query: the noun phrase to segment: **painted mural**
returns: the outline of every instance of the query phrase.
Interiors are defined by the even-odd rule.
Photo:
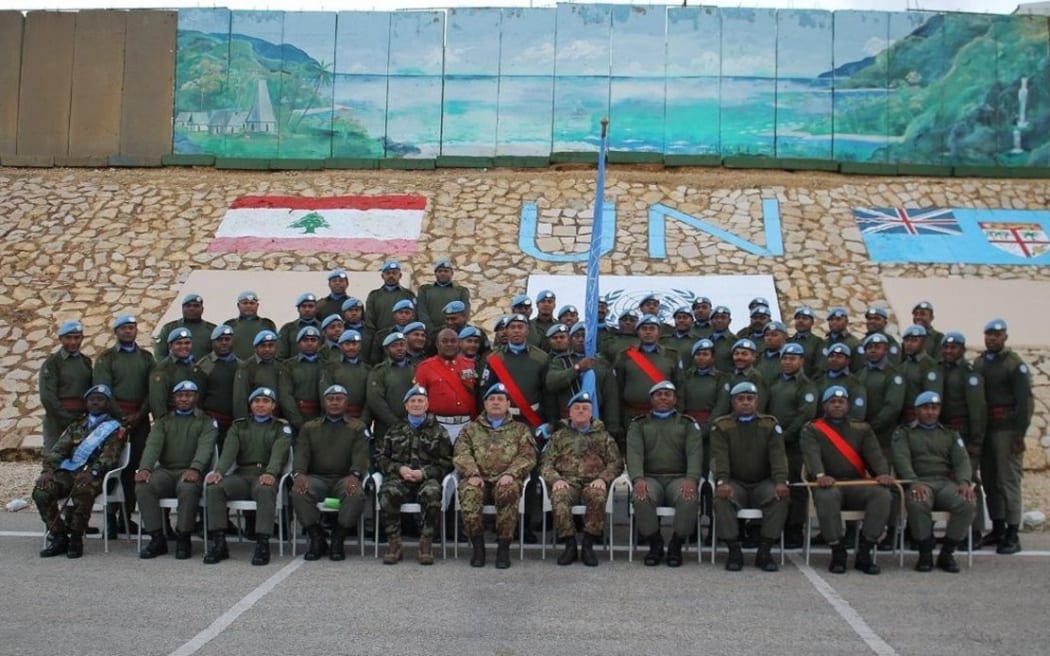
[[[564,4],[555,8],[465,9],[389,12],[274,12],[179,9],[174,148],[176,153],[259,158],[431,158],[439,156],[546,156],[556,151],[596,152],[601,117],[609,116],[611,150],[679,155],[746,155],[862,162],[1002,166],[1050,165],[1050,40],[1047,17],[912,12],[828,11]]]

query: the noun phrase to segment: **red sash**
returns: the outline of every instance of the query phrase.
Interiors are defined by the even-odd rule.
[[[532,428],[537,428],[545,423],[527,401],[523,393],[508,371],[504,362],[498,356],[493,356],[488,359],[487,363],[495,372],[500,382],[504,384],[512,401]]]
[[[813,426],[827,438],[832,445],[844,458],[850,462],[861,478],[868,478],[868,472],[862,459],[856,451],[844,438],[822,419],[818,419],[813,422]]]
[[[668,380],[667,376],[658,369],[652,362],[645,358],[638,349],[632,347],[625,351],[626,355],[649,377],[654,384]]]

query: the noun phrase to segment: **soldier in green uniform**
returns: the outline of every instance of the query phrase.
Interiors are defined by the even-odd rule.
[[[628,427],[626,450],[626,467],[632,482],[632,503],[639,534],[645,538],[650,548],[643,562],[648,566],[656,566],[664,560],[664,541],[660,529],[656,508],[667,504],[675,509],[673,534],[667,545],[666,562],[671,568],[682,565],[682,548],[696,528],[699,502],[699,482],[703,475],[700,469],[703,458],[701,428],[696,422],[676,410],[677,390],[673,383],[665,380],[650,386],[651,408],[647,414],[635,418]]]
[[[460,503],[464,529],[473,546],[470,562],[472,567],[483,567],[486,559],[482,510],[485,503],[493,503],[497,509],[496,522],[497,546],[495,565],[499,570],[510,567],[509,547],[516,529],[519,502],[525,477],[536,465],[536,450],[532,431],[525,424],[512,420],[510,413],[510,397],[505,384],[497,383],[488,388],[482,396],[484,411],[462,430],[454,446],[453,463],[460,479],[459,488]]]
[[[344,332],[347,330],[356,330],[361,336],[361,357],[367,360],[372,348],[372,336],[366,329],[364,323],[364,303],[359,299],[355,297],[348,297],[342,306],[342,315],[344,322]]]
[[[558,322],[554,314],[556,303],[556,296],[552,290],[541,290],[536,297],[536,303],[537,315],[530,320],[531,335],[529,339],[529,343],[545,351],[549,351],[549,345],[545,336],[547,331]]]
[[[799,442],[809,479],[816,482],[812,495],[822,535],[831,548],[832,554],[829,571],[836,574],[845,574],[847,563],[847,547],[843,542],[841,510],[864,510],[860,540],[854,562],[855,568],[867,574],[876,575],[881,573],[872,553],[889,519],[893,500],[890,488],[894,482],[878,441],[869,425],[850,418],[849,390],[841,386],[833,386],[824,392],[821,400],[824,410],[822,418],[808,423],[802,429]],[[878,486],[842,486],[839,482],[865,480],[873,475]]]
[[[379,442],[377,448],[377,468],[384,478],[379,494],[388,544],[388,548],[383,558],[384,564],[397,564],[402,558],[401,521],[400,505],[407,502],[418,502],[422,509],[422,525],[416,560],[422,565],[432,565],[434,561],[432,550],[434,534],[440,525],[444,476],[452,471],[452,457],[453,449],[448,432],[428,411],[428,394],[425,388],[413,385],[404,395],[405,418],[394,425]]]
[[[717,417],[713,413],[719,397],[726,383],[726,375],[714,366],[714,343],[709,339],[704,338],[695,342],[691,350],[693,360],[692,364],[684,373],[678,398],[680,410],[700,425],[703,439],[703,459],[701,465],[701,472],[708,471],[710,454],[709,439],[712,421]],[[704,497],[708,502],[710,497]]]
[[[761,344],[761,351],[754,366],[761,376],[764,382],[768,388],[780,376],[782,369],[780,360],[783,346],[787,343],[788,332],[785,325],[779,321],[768,321],[763,330],[763,338]]]
[[[761,304],[750,308],[749,312],[750,322],[749,327],[737,336],[750,339],[755,343],[758,351],[761,352],[764,348],[764,342],[765,327],[772,317],[768,306]]]
[[[593,567],[599,564],[592,546],[603,537],[606,502],[610,485],[623,472],[623,460],[614,440],[601,420],[593,417],[592,397],[586,392],[578,392],[568,402],[568,417],[559,423],[543,453],[540,474],[550,489],[553,516],[557,537],[566,546],[557,561],[559,565],[568,565],[577,560],[578,555],[585,565]],[[572,506],[581,502],[586,508],[583,523],[582,549],[578,551]]]
[[[368,333],[375,336],[373,341],[382,341],[381,332],[395,324],[394,312],[393,308],[398,301],[405,300],[412,300],[414,309],[416,297],[412,291],[400,285],[402,271],[399,262],[395,260],[388,260],[382,264],[380,271],[383,282],[382,286],[369,292],[365,302],[365,328]]]
[[[970,479],[972,468],[963,442],[956,432],[945,427],[938,422],[941,406],[941,396],[934,392],[922,392],[915,400],[916,420],[897,429],[893,436],[893,461],[898,476],[911,481],[905,498],[909,527],[913,539],[919,546],[919,559],[915,569],[921,572],[931,571],[933,567],[932,553],[934,545],[932,511],[948,511],[950,515],[943,545],[936,564],[942,570],[953,573],[960,572],[953,555],[957,547],[967,535],[974,516],[976,498]]]
[[[679,365],[679,354],[658,343],[660,335],[660,320],[654,315],[644,315],[638,324],[637,331],[639,343],[619,353],[614,362],[614,370],[623,403],[623,416],[622,425],[628,428],[633,418],[647,415],[651,409],[651,389],[654,384],[664,381],[680,384],[682,371]]]
[[[674,328],[670,333],[661,337],[659,342],[670,349],[676,351],[680,357],[679,367],[684,369],[689,364],[691,359],[688,355],[694,342],[700,338],[693,330],[694,321],[691,309],[685,305],[676,309],[673,314]]]
[[[417,307],[419,319],[425,323],[430,332],[435,332],[445,326],[445,307],[449,304],[455,302],[462,303],[464,314],[469,314],[471,306],[470,291],[463,286],[453,281],[453,267],[450,260],[445,259],[437,262],[434,268],[435,282],[420,285],[417,297]]]
[[[200,371],[194,368],[195,358],[192,353],[193,345],[191,332],[187,329],[179,327],[171,331],[167,338],[170,351],[168,355],[157,362],[150,374],[149,391],[149,407],[154,423],[175,407],[175,400],[171,391],[176,383],[185,380],[194,381],[199,391],[205,388],[206,380]]]
[[[203,474],[212,462],[217,434],[217,423],[197,407],[199,392],[197,384],[190,380],[183,380],[173,385],[174,409],[156,421],[147,440],[139,468],[135,473],[136,491],[144,530],[150,535],[151,541],[140,553],[140,558],[151,559],[168,552],[160,504],[160,498],[178,497],[175,559],[189,559],[192,555],[191,537],[194,529],[203,487]]]
[[[467,326],[459,331],[457,337],[459,341],[460,353],[465,357],[474,362],[474,368],[478,379],[484,371],[485,359],[480,353],[481,345],[481,334],[479,329],[474,326]]]
[[[912,319],[914,324],[921,325],[926,329],[927,337],[924,347],[930,356],[936,358],[938,354],[939,345],[943,337],[942,333],[933,328],[932,323],[934,316],[933,305],[927,301],[921,301],[914,306],[912,310]]]
[[[826,390],[835,385],[842,386],[848,390],[851,401],[850,417],[859,421],[865,421],[867,413],[866,389],[861,381],[849,371],[849,366],[851,357],[849,347],[844,344],[837,344],[830,348],[826,360],[827,370],[818,370],[818,374],[813,380],[817,395],[822,397]],[[818,416],[822,416],[822,408],[818,408]]]
[[[507,342],[506,330],[510,315],[501,317],[494,323],[493,328],[494,333],[493,342],[493,351],[501,351],[505,349]],[[529,315],[521,315],[525,316]]]
[[[317,303],[316,316],[323,318],[334,314],[341,316],[343,303],[350,297],[346,294],[349,284],[348,276],[346,272],[340,269],[334,269],[327,274],[327,283],[329,290],[328,294],[319,297]]]
[[[214,323],[203,319],[204,306],[203,299],[199,294],[191,293],[184,297],[181,304],[182,318],[167,323],[162,326],[155,339],[154,357],[159,361],[168,356],[171,343],[169,339],[170,333],[176,329],[183,328],[190,331],[192,342],[191,352],[195,359],[202,357],[210,351],[211,347],[210,336],[215,327]]]
[[[758,387],[752,382],[741,382],[732,388],[732,413],[715,420],[711,433],[711,466],[715,481],[714,511],[717,533],[727,544],[729,551],[726,567],[727,571],[741,571],[743,560],[736,512],[742,508],[760,508],[764,514],[761,523],[761,539],[755,559],[755,566],[770,572],[780,569],[771,554],[771,547],[781,535],[788,514],[789,496],[787,459],[781,429],[774,417],[757,413]]]
[[[123,471],[121,477],[127,510],[133,511],[136,503],[134,479],[134,471],[138,466],[150,428],[149,415],[149,394],[150,372],[156,363],[151,353],[137,346],[137,321],[133,315],[121,315],[114,320],[112,325],[118,342],[99,356],[94,365],[92,375],[93,383],[106,385],[112,390],[123,420],[128,430],[128,438],[131,446],[129,465]],[[112,510],[106,523],[117,528],[124,519]],[[137,528],[129,522],[128,532]]]
[[[925,327],[913,325],[905,329],[902,337],[903,343],[903,354],[897,367],[905,382],[905,401],[901,416],[901,423],[908,423],[915,418],[914,409],[908,402],[924,391],[931,391],[941,394],[943,390],[943,382],[936,360],[928,354],[924,344],[927,338]]]
[[[607,323],[609,311],[609,304],[607,299],[603,297],[598,300],[598,316],[597,327],[598,331],[597,350],[598,354],[606,354],[606,346],[616,334],[616,328]]]
[[[727,373],[720,397],[716,405],[714,416],[722,416],[731,413],[731,389],[740,382],[752,382],[758,390],[758,404],[757,409],[759,413],[765,413],[769,400],[769,389],[764,379],[754,366],[757,353],[757,346],[750,338],[740,338],[734,344],[731,351],[732,367]]]
[[[92,360],[82,353],[83,327],[79,321],[66,321],[59,327],[58,335],[61,346],[44,361],[39,374],[39,397],[45,412],[43,423],[43,452],[50,451],[66,428],[81,417],[86,407],[83,395],[92,383]]]
[[[276,333],[277,327],[271,319],[259,316],[259,296],[253,291],[243,291],[238,296],[237,300],[238,316],[225,321],[224,324],[234,329],[233,354],[241,361],[249,359],[254,355],[254,340],[259,333],[266,330]]]
[[[715,366],[721,371],[728,372],[733,368],[732,355],[733,346],[737,340],[736,334],[729,328],[731,321],[731,310],[726,306],[719,305],[712,310],[711,319],[711,333],[708,338],[715,344]]]
[[[1021,551],[1018,533],[1022,510],[1021,486],[1023,471],[1024,438],[1030,424],[1034,408],[1029,368],[1018,355],[1006,346],[1008,336],[1006,321],[995,319],[986,324],[984,330],[985,350],[974,364],[974,369],[984,377],[988,411],[988,416],[984,447],[981,453],[981,471],[984,481],[989,514],[993,522],[993,529],[983,544],[997,545],[997,554],[1012,554]]]
[[[451,301],[442,308],[444,322],[438,328],[448,328],[458,333],[469,325],[468,321],[467,306],[460,301]],[[487,337],[481,327],[475,326],[481,341],[479,347],[481,353],[486,354],[491,351],[491,346]],[[428,347],[428,351],[436,353],[437,349],[437,335],[439,331],[432,331]]]
[[[367,408],[366,398],[368,386],[368,379],[371,368],[366,364],[361,356],[362,337],[357,330],[345,330],[338,341],[341,354],[340,360],[330,360],[324,364],[321,374],[321,388],[325,389],[332,385],[340,385],[348,391],[347,413],[351,417],[359,419],[367,426],[371,424],[371,414]]]
[[[426,325],[420,321],[413,321],[403,328],[406,341],[406,355],[412,363],[416,367],[421,361],[434,354],[429,350],[429,339],[426,330]]]
[[[976,498],[976,511],[972,529],[974,550],[982,547],[982,531],[985,525],[984,496],[979,471],[987,424],[987,405],[984,379],[965,358],[966,343],[965,336],[958,331],[946,332],[942,340],[940,360],[938,364],[943,383],[942,406],[940,421],[949,429],[957,431],[963,440],[971,462]]]
[[[321,403],[321,374],[324,363],[317,352],[320,345],[320,331],[312,326],[306,326],[300,330],[297,336],[298,353],[281,364],[278,375],[278,402],[282,417],[290,423],[295,431],[299,431],[306,422],[321,416],[322,412]]]
[[[345,330],[345,325],[340,314],[330,314],[323,318],[320,326],[321,336],[321,344],[317,353],[323,361],[338,360],[341,356],[341,352],[338,341]]]
[[[791,336],[789,341],[801,344],[805,352],[805,360],[804,373],[812,379],[816,378],[821,371],[821,366],[825,357],[822,352],[824,340],[812,332],[815,321],[815,313],[811,308],[804,306],[797,309],[793,316],[794,327],[796,332]]]
[[[233,417],[237,419],[249,416],[249,395],[256,389],[262,387],[277,390],[281,366],[276,357],[279,337],[276,332],[265,330],[257,334],[253,340],[254,355],[240,363],[235,376],[233,388]]]
[[[518,294],[513,296],[510,303],[510,314],[521,314],[527,317],[531,317],[533,306],[531,298],[526,294]]]
[[[393,324],[377,331],[372,344],[372,352],[368,354],[368,361],[373,366],[382,362],[386,355],[386,350],[383,343],[390,334],[397,333],[405,334],[407,326],[415,322],[416,314],[414,301],[409,299],[401,299],[393,304],[392,308]]]
[[[829,310],[827,317],[828,330],[821,349],[822,357],[817,366],[822,369],[826,368],[826,358],[832,346],[840,343],[850,347],[851,355],[850,372],[857,372],[863,367],[864,361],[859,348],[862,343],[849,331],[847,310],[842,307],[834,307]]]
[[[569,328],[579,322],[579,312],[577,307],[573,305],[567,305],[560,308],[557,312],[557,319],[559,323],[564,325]]]
[[[884,308],[876,306],[872,306],[866,309],[865,316],[866,333],[859,348],[862,356],[864,348],[863,343],[864,339],[874,334],[882,334],[886,336],[889,344],[888,351],[888,358],[895,364],[899,362],[901,357],[901,350],[900,345],[895,338],[887,332],[887,327],[889,319],[889,312]]]
[[[52,446],[43,452],[42,472],[36,481],[32,495],[48,536],[48,542],[39,555],[45,558],[66,554],[68,558],[80,558],[83,553],[83,535],[86,530],[95,499],[102,491],[102,481],[106,473],[119,465],[126,438],[126,430],[114,413],[112,392],[107,385],[94,385],[84,393],[86,412],[67,426]],[[71,508],[68,523],[64,520],[58,502],[68,497]]]
[[[262,566],[270,562],[269,530],[274,526],[277,495],[283,493],[279,488],[279,480],[288,458],[293,431],[287,421],[273,417],[277,406],[277,394],[272,388],[258,387],[250,394],[249,401],[251,416],[235,420],[229,430],[216,467],[205,478],[209,532],[209,543],[204,558],[204,564],[215,564],[228,557],[224,528],[228,521],[227,502],[233,500],[253,500],[256,504],[256,523],[264,530],[255,532],[256,544],[251,565]]]
[[[332,385],[324,391],[324,415],[304,424],[296,439],[294,452],[291,499],[293,509],[308,534],[309,544],[304,559],[310,561],[319,560],[326,552],[333,561],[345,560],[344,539],[349,530],[356,526],[363,511],[365,500],[363,485],[369,469],[369,442],[364,424],[357,420],[346,416],[347,390],[340,385]],[[321,514],[316,505],[330,497],[338,498],[340,503],[336,526],[332,532],[330,550],[319,522]]]
[[[632,312],[625,312],[619,316],[616,330],[611,337],[607,338],[601,351],[606,360],[614,363],[620,354],[626,349],[640,344],[637,332],[638,316]]]
[[[405,418],[403,399],[405,394],[413,385],[415,365],[407,356],[407,341],[402,333],[396,332],[386,336],[383,345],[387,353],[387,358],[372,369],[369,375],[366,402],[374,422],[373,434],[376,439],[381,439],[390,428]]]
[[[602,357],[588,358],[584,352],[586,332],[586,325],[580,321],[569,330],[569,349],[563,353],[551,354],[545,382],[546,389],[553,395],[559,408],[565,408],[564,412],[560,413],[562,421],[568,418],[568,401],[582,390],[583,378],[587,370],[593,370],[596,376],[595,385],[596,400],[599,408],[599,413],[606,430],[621,443],[625,439],[625,433],[621,423],[621,414],[619,392],[611,365]]]
[[[218,427],[217,444],[221,448],[228,430],[233,421],[234,387],[235,379],[241,363],[233,353],[234,329],[226,324],[215,328],[212,333],[212,351],[194,364],[194,368],[197,378],[203,378],[205,382],[200,400],[200,408],[215,420]]]
[[[699,296],[694,299],[691,307],[694,319],[694,332],[701,338],[708,338],[712,331],[710,320],[713,305],[710,298],[703,296]]]
[[[298,318],[282,325],[278,333],[277,360],[283,361],[294,357],[298,352],[298,335],[305,327],[312,327],[320,331],[320,321],[317,317],[317,299],[313,293],[302,293],[297,298],[295,304],[298,314]]]

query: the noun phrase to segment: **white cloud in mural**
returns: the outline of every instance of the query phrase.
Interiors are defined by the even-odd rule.
[[[599,60],[603,58],[608,60],[609,52],[608,42],[600,42],[584,40],[575,40],[557,48],[558,61],[586,60]]]
[[[515,60],[525,62],[541,63],[553,61],[555,54],[555,50],[553,42],[549,41],[544,41],[519,52]]]
[[[863,51],[866,55],[871,56],[877,55],[886,49],[890,44],[889,40],[877,37],[871,37],[864,43]]]
[[[691,58],[688,62],[668,61],[667,73],[670,76],[719,75],[721,67],[721,57],[719,52],[715,51],[705,51]]]

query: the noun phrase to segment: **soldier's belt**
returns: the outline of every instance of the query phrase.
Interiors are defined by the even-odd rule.
[[[320,404],[318,401],[302,400],[297,400],[296,405],[301,414],[308,415],[316,415],[320,414]]]
[[[910,422],[916,419],[916,411],[914,407],[903,408],[902,414],[903,422]]]
[[[142,406],[142,401],[120,400],[115,401],[123,414],[128,415],[137,414]]]
[[[629,410],[637,412],[641,414],[648,413],[652,409],[652,405],[648,403],[638,404],[625,402],[624,406]]]
[[[462,424],[470,421],[471,417],[466,415],[456,416],[445,416],[435,415],[435,418],[438,423],[455,425]]]
[[[346,410],[346,414],[352,416],[350,417],[359,418],[362,416],[364,406],[360,405],[348,405]]]
[[[63,409],[71,411],[82,411],[86,410],[86,404],[84,399],[79,397],[71,397],[69,398],[65,398],[59,399],[61,405]]]
[[[206,410],[205,412],[217,422],[222,427],[226,427],[232,424],[234,418],[230,415],[225,414],[214,410]]]
[[[960,429],[964,427],[967,419],[967,417],[963,416],[959,417],[946,418],[942,419],[942,423],[947,426],[956,430]]]
[[[1014,411],[1014,407],[1011,405],[1001,405],[999,406],[990,406],[988,409],[989,417],[990,419],[1001,420],[1005,419],[1013,415]]]
[[[688,411],[688,410],[684,413],[696,421],[701,423],[705,423],[709,421],[711,415],[711,411]]]
[[[262,469],[266,467],[267,463],[252,462],[248,463],[238,463],[238,468],[244,469],[251,468]]]

